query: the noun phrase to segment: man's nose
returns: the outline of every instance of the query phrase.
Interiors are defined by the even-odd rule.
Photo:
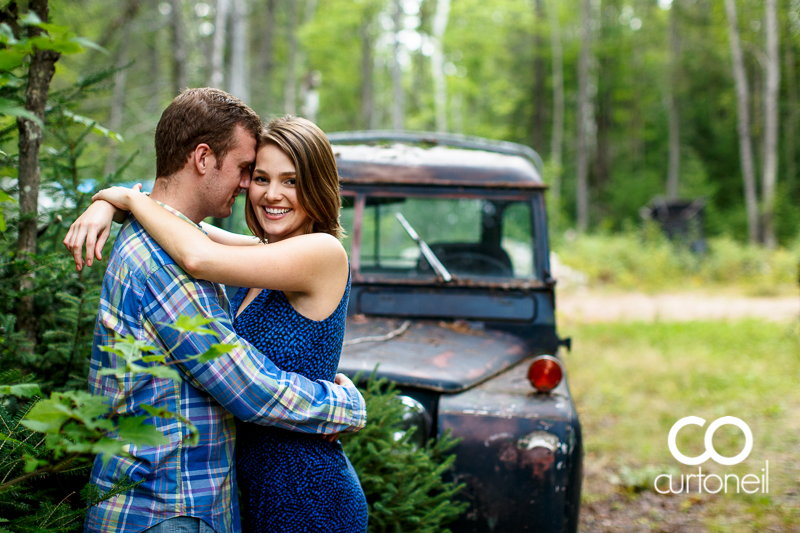
[[[248,189],[251,182],[251,174],[248,172],[241,177],[239,186],[243,189]]]

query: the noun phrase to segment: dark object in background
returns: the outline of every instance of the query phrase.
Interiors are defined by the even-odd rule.
[[[705,201],[702,197],[691,200],[667,200],[661,197],[656,197],[639,211],[643,219],[655,221],[670,240],[686,244],[694,254],[705,254],[707,247],[704,231],[704,215]]]

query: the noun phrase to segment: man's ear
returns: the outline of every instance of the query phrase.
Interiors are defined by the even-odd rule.
[[[216,164],[216,159],[213,152],[207,144],[203,143],[197,145],[195,149],[192,153],[190,163],[194,165],[195,169],[199,174],[204,175]]]

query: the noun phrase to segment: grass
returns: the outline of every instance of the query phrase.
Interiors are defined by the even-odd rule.
[[[705,497],[700,517],[708,531],[800,530],[800,386],[800,331],[796,325],[751,321],[731,322],[571,324],[561,329],[574,339],[573,351],[565,356],[571,387],[583,424],[586,461],[584,499],[588,502],[609,497],[624,487],[647,490],[658,471],[696,475],[698,468],[680,465],[668,451],[667,436],[675,421],[691,414],[706,419],[705,427],[688,426],[679,434],[678,447],[686,455],[702,454],[705,429],[712,421],[727,414],[744,420],[754,433],[754,449],[744,462],[735,466],[723,466],[710,461],[702,465],[704,473],[759,474],[767,459],[770,465],[770,489],[768,494],[721,494]],[[738,454],[744,442],[741,432],[733,426],[723,426],[715,433],[714,444],[718,452],[729,457]]]
[[[686,246],[669,241],[655,226],[646,226],[641,229],[612,234],[570,234],[569,238],[557,236],[552,247],[566,266],[584,274],[590,285],[648,292],[737,286],[744,293],[755,296],[778,296],[787,289],[796,287],[800,260],[800,239],[788,247],[771,250],[738,242],[728,237],[715,237],[707,239],[708,249],[704,254],[693,254]]]

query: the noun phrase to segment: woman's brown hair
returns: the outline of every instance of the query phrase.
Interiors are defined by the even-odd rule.
[[[276,145],[293,161],[296,173],[296,187],[298,200],[310,219],[309,233],[327,233],[339,238],[343,237],[343,230],[339,222],[339,213],[341,205],[339,186],[339,178],[334,155],[330,144],[323,131],[308,119],[288,115],[273,120],[262,129],[258,137],[257,150],[269,143]],[[254,210],[248,196],[245,209],[246,222],[253,234],[265,242],[267,236],[256,219]]]

